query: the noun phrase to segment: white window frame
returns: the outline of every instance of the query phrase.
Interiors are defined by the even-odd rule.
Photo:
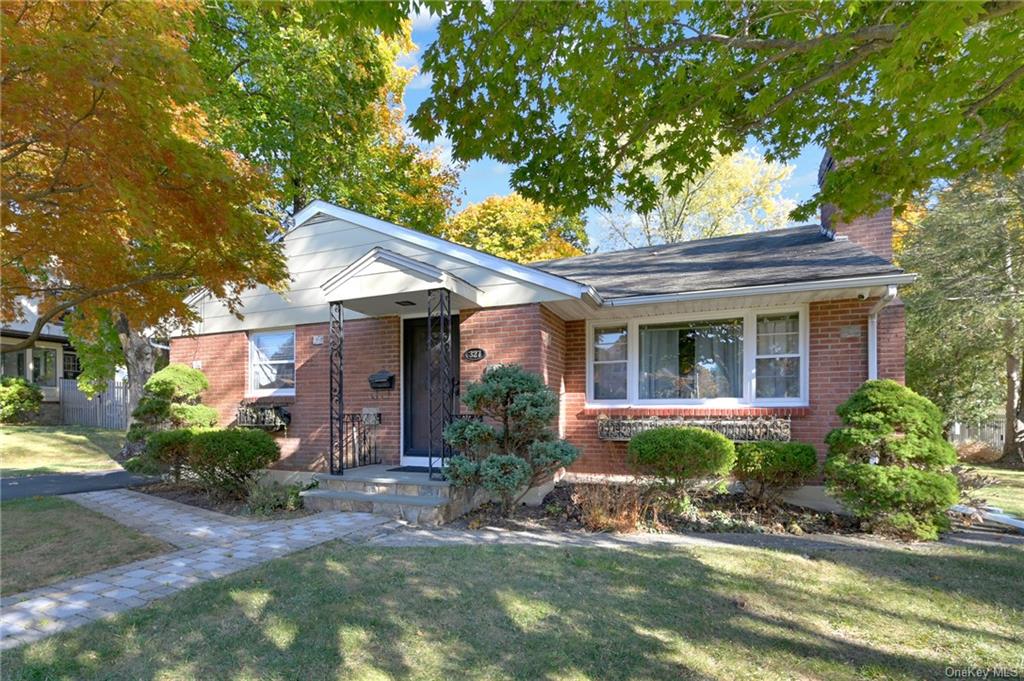
[[[247,397],[294,397],[296,393],[295,388],[258,389],[254,387],[255,374],[253,370],[254,365],[255,349],[254,336],[265,333],[291,332],[293,336],[293,357],[291,362],[295,369],[295,378],[297,386],[298,368],[296,356],[297,352],[297,339],[294,327],[277,327],[273,328],[254,329],[248,332],[247,337],[248,345],[247,382]],[[271,364],[288,364],[286,360],[272,360]]]
[[[63,344],[45,341],[36,341],[35,346],[18,351],[23,354],[24,360],[25,373],[20,377],[31,383],[33,378],[34,370],[34,357],[32,352],[34,348],[52,350],[56,352],[56,386],[38,386],[42,392],[44,402],[60,401],[60,381],[64,378],[63,367]]]
[[[663,408],[668,406],[683,407],[723,408],[808,406],[809,399],[809,306],[805,304],[783,306],[772,306],[692,313],[640,317],[629,319],[591,319],[586,322],[586,407]],[[680,322],[718,321],[731,319],[743,319],[743,368],[742,397],[698,399],[639,399],[639,355],[640,351],[639,330],[640,325]],[[799,314],[800,398],[756,398],[756,320],[759,315],[777,315],[789,313]],[[627,334],[627,398],[623,400],[607,400],[595,399],[593,393],[594,329],[626,324]]]
[[[588,362],[588,388],[592,393],[593,389],[593,367],[596,365],[615,364],[625,364],[627,369],[627,396],[628,394],[629,368],[630,364],[629,348],[631,344],[629,324],[622,321],[612,321],[607,323],[595,323],[588,332],[589,341],[588,350],[591,358]],[[626,335],[627,347],[626,358],[622,360],[599,360],[593,359],[594,347],[594,333],[596,329],[603,328],[614,328],[617,327],[623,327]],[[613,402],[616,400],[602,400],[602,402]]]

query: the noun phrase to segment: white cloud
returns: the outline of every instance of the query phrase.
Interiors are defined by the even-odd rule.
[[[439,21],[440,17],[436,14],[432,14],[426,9],[421,7],[411,14],[412,26],[412,31],[423,30],[428,30],[434,28]]]
[[[399,55],[396,61],[397,66],[404,68],[419,68],[421,64],[420,55],[421,50],[418,46],[409,52]]]
[[[427,73],[417,73],[410,81],[407,86],[407,89],[412,90],[426,90],[430,88],[432,84],[432,76]]]

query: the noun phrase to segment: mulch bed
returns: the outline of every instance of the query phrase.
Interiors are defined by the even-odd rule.
[[[180,503],[229,515],[262,520],[272,520],[301,517],[314,512],[304,509],[300,509],[293,511],[279,510],[269,514],[263,514],[257,515],[250,512],[245,502],[238,500],[213,497],[194,485],[165,481],[130,487],[135,491],[148,494]]]
[[[852,534],[862,532],[859,521],[853,518],[832,513],[825,513],[787,504],[776,504],[764,509],[756,507],[741,495],[720,493],[692,494],[692,507],[683,514],[661,513],[656,525],[648,522],[639,531],[662,532],[736,532],[801,535],[806,533],[825,534]],[[575,493],[577,484],[560,481],[538,507],[520,506],[510,518],[503,517],[497,505],[487,504],[449,524],[453,528],[474,529],[489,527],[525,531],[586,532]]]

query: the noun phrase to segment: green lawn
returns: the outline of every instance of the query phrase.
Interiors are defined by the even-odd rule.
[[[119,524],[97,513],[58,497],[47,497],[7,501],[0,506],[0,594],[7,595],[18,593],[43,585],[94,572],[117,565],[149,557],[171,549],[168,545]]]
[[[118,463],[112,458],[120,449],[125,437],[122,431],[74,426],[15,426],[5,425],[0,427],[0,476],[19,476],[52,473],[96,471],[119,469]]]
[[[1024,470],[1002,468],[989,465],[971,465],[978,470],[998,479],[1000,483],[981,491],[981,495],[992,505],[1001,508],[1005,511],[1024,519]]]
[[[4,679],[563,679],[788,679],[943,678],[945,667],[1015,665],[1020,661],[1020,634],[1024,629],[1024,591],[1020,587],[1021,549],[942,548],[927,552],[893,549],[800,553],[742,549],[634,550],[535,548],[500,546],[387,549],[336,543],[315,548],[224,579],[201,585],[141,609],[2,654]]]

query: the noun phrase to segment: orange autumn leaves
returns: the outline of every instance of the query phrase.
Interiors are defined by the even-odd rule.
[[[181,0],[141,3],[4,3],[2,7],[2,160],[3,280],[0,315],[5,322],[20,315],[14,300],[21,295],[39,299],[41,312],[72,307],[87,313],[93,305],[121,310],[139,327],[167,318],[186,320],[193,314],[184,304],[182,293],[200,283],[231,303],[243,288],[259,283],[277,285],[288,276],[281,255],[264,237],[278,226],[269,209],[275,198],[270,185],[259,171],[211,142],[199,103],[204,94],[204,81],[186,51],[185,33],[197,4]]]

